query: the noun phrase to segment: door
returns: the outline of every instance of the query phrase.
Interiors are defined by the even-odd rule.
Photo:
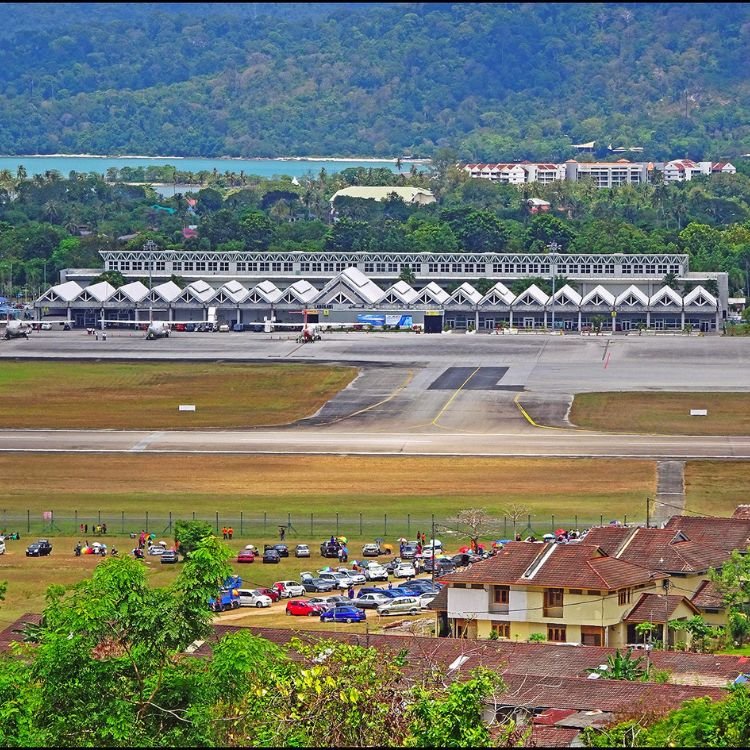
[[[425,315],[424,320],[424,330],[426,334],[433,333],[442,333],[443,327],[443,316],[442,315]]]
[[[523,320],[523,327],[526,328],[534,328],[535,326],[535,318],[533,317],[524,317]]]

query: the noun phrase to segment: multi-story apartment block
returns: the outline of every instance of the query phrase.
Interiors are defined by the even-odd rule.
[[[679,182],[690,181],[693,177],[716,174],[736,174],[736,169],[730,162],[719,162],[715,163],[708,161],[695,162],[688,159],[681,160],[673,160],[665,164],[662,169],[665,182]]]
[[[649,164],[644,162],[633,163],[625,159],[621,159],[615,162],[578,162],[572,159],[565,162],[566,174],[566,180],[577,181],[587,178],[592,179],[597,188],[610,188],[630,184],[647,183],[649,178]]]

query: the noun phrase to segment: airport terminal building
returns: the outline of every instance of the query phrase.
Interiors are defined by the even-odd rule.
[[[161,251],[148,243],[141,251],[102,251],[104,269],[67,269],[61,273],[61,283],[47,289],[35,302],[36,318],[61,316],[76,326],[92,326],[102,319],[127,322],[168,321],[222,321],[239,330],[271,320],[301,324],[304,310],[310,322],[391,325],[419,324],[432,333],[445,328],[487,330],[499,328],[559,328],[573,332],[599,326],[602,330],[629,331],[644,327],[659,330],[679,330],[688,325],[705,332],[720,330],[728,309],[728,274],[720,272],[690,273],[687,254],[644,255],[526,254],[354,253]],[[567,283],[549,295],[532,283],[520,290],[515,282],[534,277],[567,279]],[[102,271],[119,271],[128,283],[117,289],[107,282],[91,283]],[[677,278],[679,291],[663,284],[667,274]],[[406,270],[412,282],[397,280]],[[483,278],[483,294],[474,287]],[[171,279],[173,275],[183,281],[179,285]]]

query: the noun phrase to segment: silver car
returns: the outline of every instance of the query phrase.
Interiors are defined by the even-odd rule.
[[[377,613],[384,616],[388,615],[403,614],[418,614],[421,609],[420,603],[417,597],[408,596],[404,597],[399,597],[392,599],[388,602],[382,604],[377,607]]]
[[[252,607],[261,608],[270,607],[272,603],[271,598],[264,594],[260,594],[253,590],[243,589],[238,589],[240,607]]]

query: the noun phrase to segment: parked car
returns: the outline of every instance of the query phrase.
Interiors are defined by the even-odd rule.
[[[277,551],[280,557],[289,557],[289,550],[287,544],[278,543],[280,544],[268,545],[264,545],[264,551],[273,550]]]
[[[306,592],[319,593],[327,593],[331,591],[336,587],[333,582],[316,577],[306,577],[308,578],[303,578],[301,582],[304,587]]]
[[[303,616],[312,616],[321,614],[325,611],[322,604],[312,603],[306,600],[291,600],[286,603],[286,615]]]
[[[179,561],[178,558],[178,553],[174,550],[167,550],[160,556],[160,562],[163,564],[175,564]]]
[[[358,590],[357,595],[357,599],[367,593],[381,593],[385,590],[383,588],[375,586],[365,586]]]
[[[416,576],[416,571],[413,564],[408,562],[402,562],[397,565],[394,571],[394,576],[397,578],[412,578]]]
[[[221,332],[229,332],[230,328],[229,324],[225,323],[221,323],[218,327],[218,331]]]
[[[6,546],[5,541],[3,537],[0,537],[0,555],[5,554],[6,550]]]
[[[362,566],[365,578],[369,581],[377,580],[388,581],[389,575],[385,567],[376,561],[366,561],[361,564]]]
[[[347,605],[351,604],[352,599],[351,601],[348,597],[339,595],[332,596],[326,597],[325,602],[329,608],[336,606],[343,605]]]
[[[242,549],[238,554],[236,562],[239,563],[253,563],[256,556],[254,552],[246,549]]]
[[[327,609],[335,606],[335,604],[329,603],[328,599],[320,597],[310,597],[305,601],[312,603],[322,605],[323,609]]]
[[[51,330],[53,325],[49,322],[42,322],[40,326],[41,331],[42,330]]]
[[[443,574],[455,571],[456,566],[451,558],[443,557],[437,557],[435,558],[428,558],[424,560],[424,571],[430,573],[431,573],[434,565],[436,574]]]
[[[334,583],[335,587],[344,590],[353,584],[352,579],[348,576],[337,571],[322,571],[318,573],[320,578]]]
[[[45,556],[50,554],[52,550],[52,546],[47,539],[41,539],[29,545],[26,550],[26,556]]]
[[[340,546],[338,543],[328,540],[321,543],[320,548],[320,554],[325,558],[338,558],[338,553]]]
[[[279,592],[273,589],[261,587],[251,591],[257,595],[264,595],[268,597],[272,602],[276,602],[280,600],[280,596]]]
[[[418,600],[421,608],[424,609],[437,597],[437,592],[424,592],[415,596]]]
[[[271,587],[275,589],[280,593],[281,598],[287,598],[304,596],[305,592],[304,586],[300,582],[289,580],[275,582]]]
[[[267,564],[278,564],[281,558],[277,550],[272,548],[264,551],[262,559],[262,563]]]
[[[382,604],[377,607],[377,613],[384,616],[398,614],[418,614],[421,609],[420,603],[417,597],[411,596],[406,596],[393,599],[386,603]]]
[[[158,543],[156,544],[152,544],[148,549],[148,555],[153,556],[159,556],[163,554],[167,549],[165,544]]]
[[[395,587],[391,589],[385,589],[382,593],[391,599],[414,595],[413,591],[409,591],[408,589],[399,587]]]
[[[353,605],[341,605],[324,611],[320,615],[320,622],[344,622],[349,623],[366,621],[366,612]]]
[[[309,547],[307,544],[298,544],[295,548],[295,557],[299,558],[306,557],[310,557],[311,555]]]
[[[416,544],[408,543],[403,546],[403,549],[400,556],[404,559],[412,559],[416,556],[417,550]]]
[[[379,543],[365,543],[362,548],[362,556],[365,557],[371,556],[376,557],[381,554],[381,551]]]
[[[340,567],[337,571],[343,573],[351,579],[354,585],[357,585],[366,583],[367,579],[364,573],[362,573],[348,569],[344,567]]]
[[[356,598],[355,602],[357,607],[368,609],[375,609],[380,605],[391,601],[391,598],[386,595],[382,592],[370,592]]]
[[[271,606],[272,602],[271,598],[265,594],[261,594],[254,590],[241,589],[238,591],[239,595],[240,606],[245,607],[267,608]]]

